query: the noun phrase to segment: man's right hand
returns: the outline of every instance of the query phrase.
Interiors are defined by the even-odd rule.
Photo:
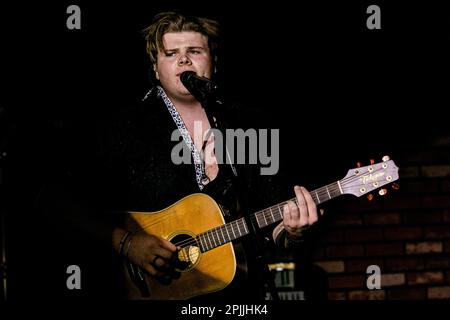
[[[152,276],[158,279],[161,283],[168,284],[173,279],[179,277],[179,273],[176,272],[174,268],[174,262],[177,251],[177,247],[169,241],[159,237],[142,232],[138,232],[130,237],[130,244],[126,243],[125,254],[130,261],[139,266]]]

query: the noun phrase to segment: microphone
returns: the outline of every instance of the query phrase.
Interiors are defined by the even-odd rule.
[[[190,93],[199,100],[204,102],[205,98],[215,95],[218,90],[218,86],[214,82],[209,79],[205,77],[199,76],[193,71],[185,71],[180,74],[180,79],[183,84]]]

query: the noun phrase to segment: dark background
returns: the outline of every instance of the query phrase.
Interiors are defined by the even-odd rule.
[[[448,12],[440,2],[410,1],[381,2],[317,1],[298,2],[288,1],[248,4],[241,2],[206,2],[161,4],[156,2],[111,2],[64,1],[60,3],[31,3],[2,4],[0,8],[1,52],[1,75],[0,120],[1,148],[8,154],[2,158],[2,197],[8,209],[4,211],[24,214],[24,229],[17,227],[17,220],[7,229],[15,241],[30,240],[24,231],[31,227],[25,220],[32,216],[32,205],[41,185],[55,168],[55,159],[68,144],[67,139],[86,141],[97,120],[112,110],[136,103],[148,89],[149,61],[145,52],[145,44],[140,31],[149,24],[154,14],[166,9],[181,9],[188,13],[206,16],[221,21],[224,33],[223,59],[219,63],[219,82],[226,91],[229,99],[239,101],[248,111],[241,116],[256,127],[280,128],[282,170],[294,182],[313,188],[343,177],[357,160],[366,164],[371,157],[379,161],[383,155],[407,158],[407,150],[425,148],[436,136],[449,135],[446,113],[449,104],[448,93],[449,21]],[[66,25],[66,7],[75,3],[81,7],[81,30],[67,30]],[[374,3],[381,7],[381,30],[367,30],[366,25],[366,7]],[[38,245],[48,249],[49,244],[33,238]]]
[[[287,2],[244,4],[240,2],[162,4],[151,2],[145,4],[93,2],[77,2],[81,9],[82,30],[67,30],[65,9],[73,2],[6,5],[1,9],[2,51],[2,96],[0,101],[6,124],[14,121],[22,126],[18,133],[34,140],[45,126],[68,126],[86,129],[85,124],[109,110],[132,104],[148,90],[149,63],[140,31],[148,25],[156,12],[173,8],[219,20],[223,25],[224,45],[219,68],[219,80],[230,98],[244,104],[249,112],[242,115],[261,127],[281,128],[282,142],[292,148],[285,148],[280,158],[289,165],[295,165],[299,156],[306,168],[338,162],[330,167],[376,158],[388,153],[393,157],[405,144],[419,145],[435,133],[445,131],[447,126],[444,111],[447,104],[449,23],[444,6],[434,2],[376,2],[381,7],[382,30],[366,29],[367,8],[372,2],[353,3],[344,1],[291,3]]]

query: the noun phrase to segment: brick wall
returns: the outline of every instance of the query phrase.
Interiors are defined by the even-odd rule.
[[[313,262],[325,271],[328,278],[328,299],[348,299],[352,300],[365,299],[397,300],[450,299],[450,135],[439,135],[418,145],[403,146],[401,151],[390,155],[400,169],[399,190],[393,190],[383,197],[376,196],[370,203],[365,197],[344,199],[336,205],[330,205],[322,222],[318,242],[314,249]],[[381,273],[381,289],[367,289],[366,281],[370,275],[366,272],[369,265],[379,266]]]

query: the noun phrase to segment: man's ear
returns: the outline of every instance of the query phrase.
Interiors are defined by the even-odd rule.
[[[153,64],[153,68],[155,75],[156,79],[159,80],[160,80],[159,77],[159,75],[157,71],[156,64]]]

